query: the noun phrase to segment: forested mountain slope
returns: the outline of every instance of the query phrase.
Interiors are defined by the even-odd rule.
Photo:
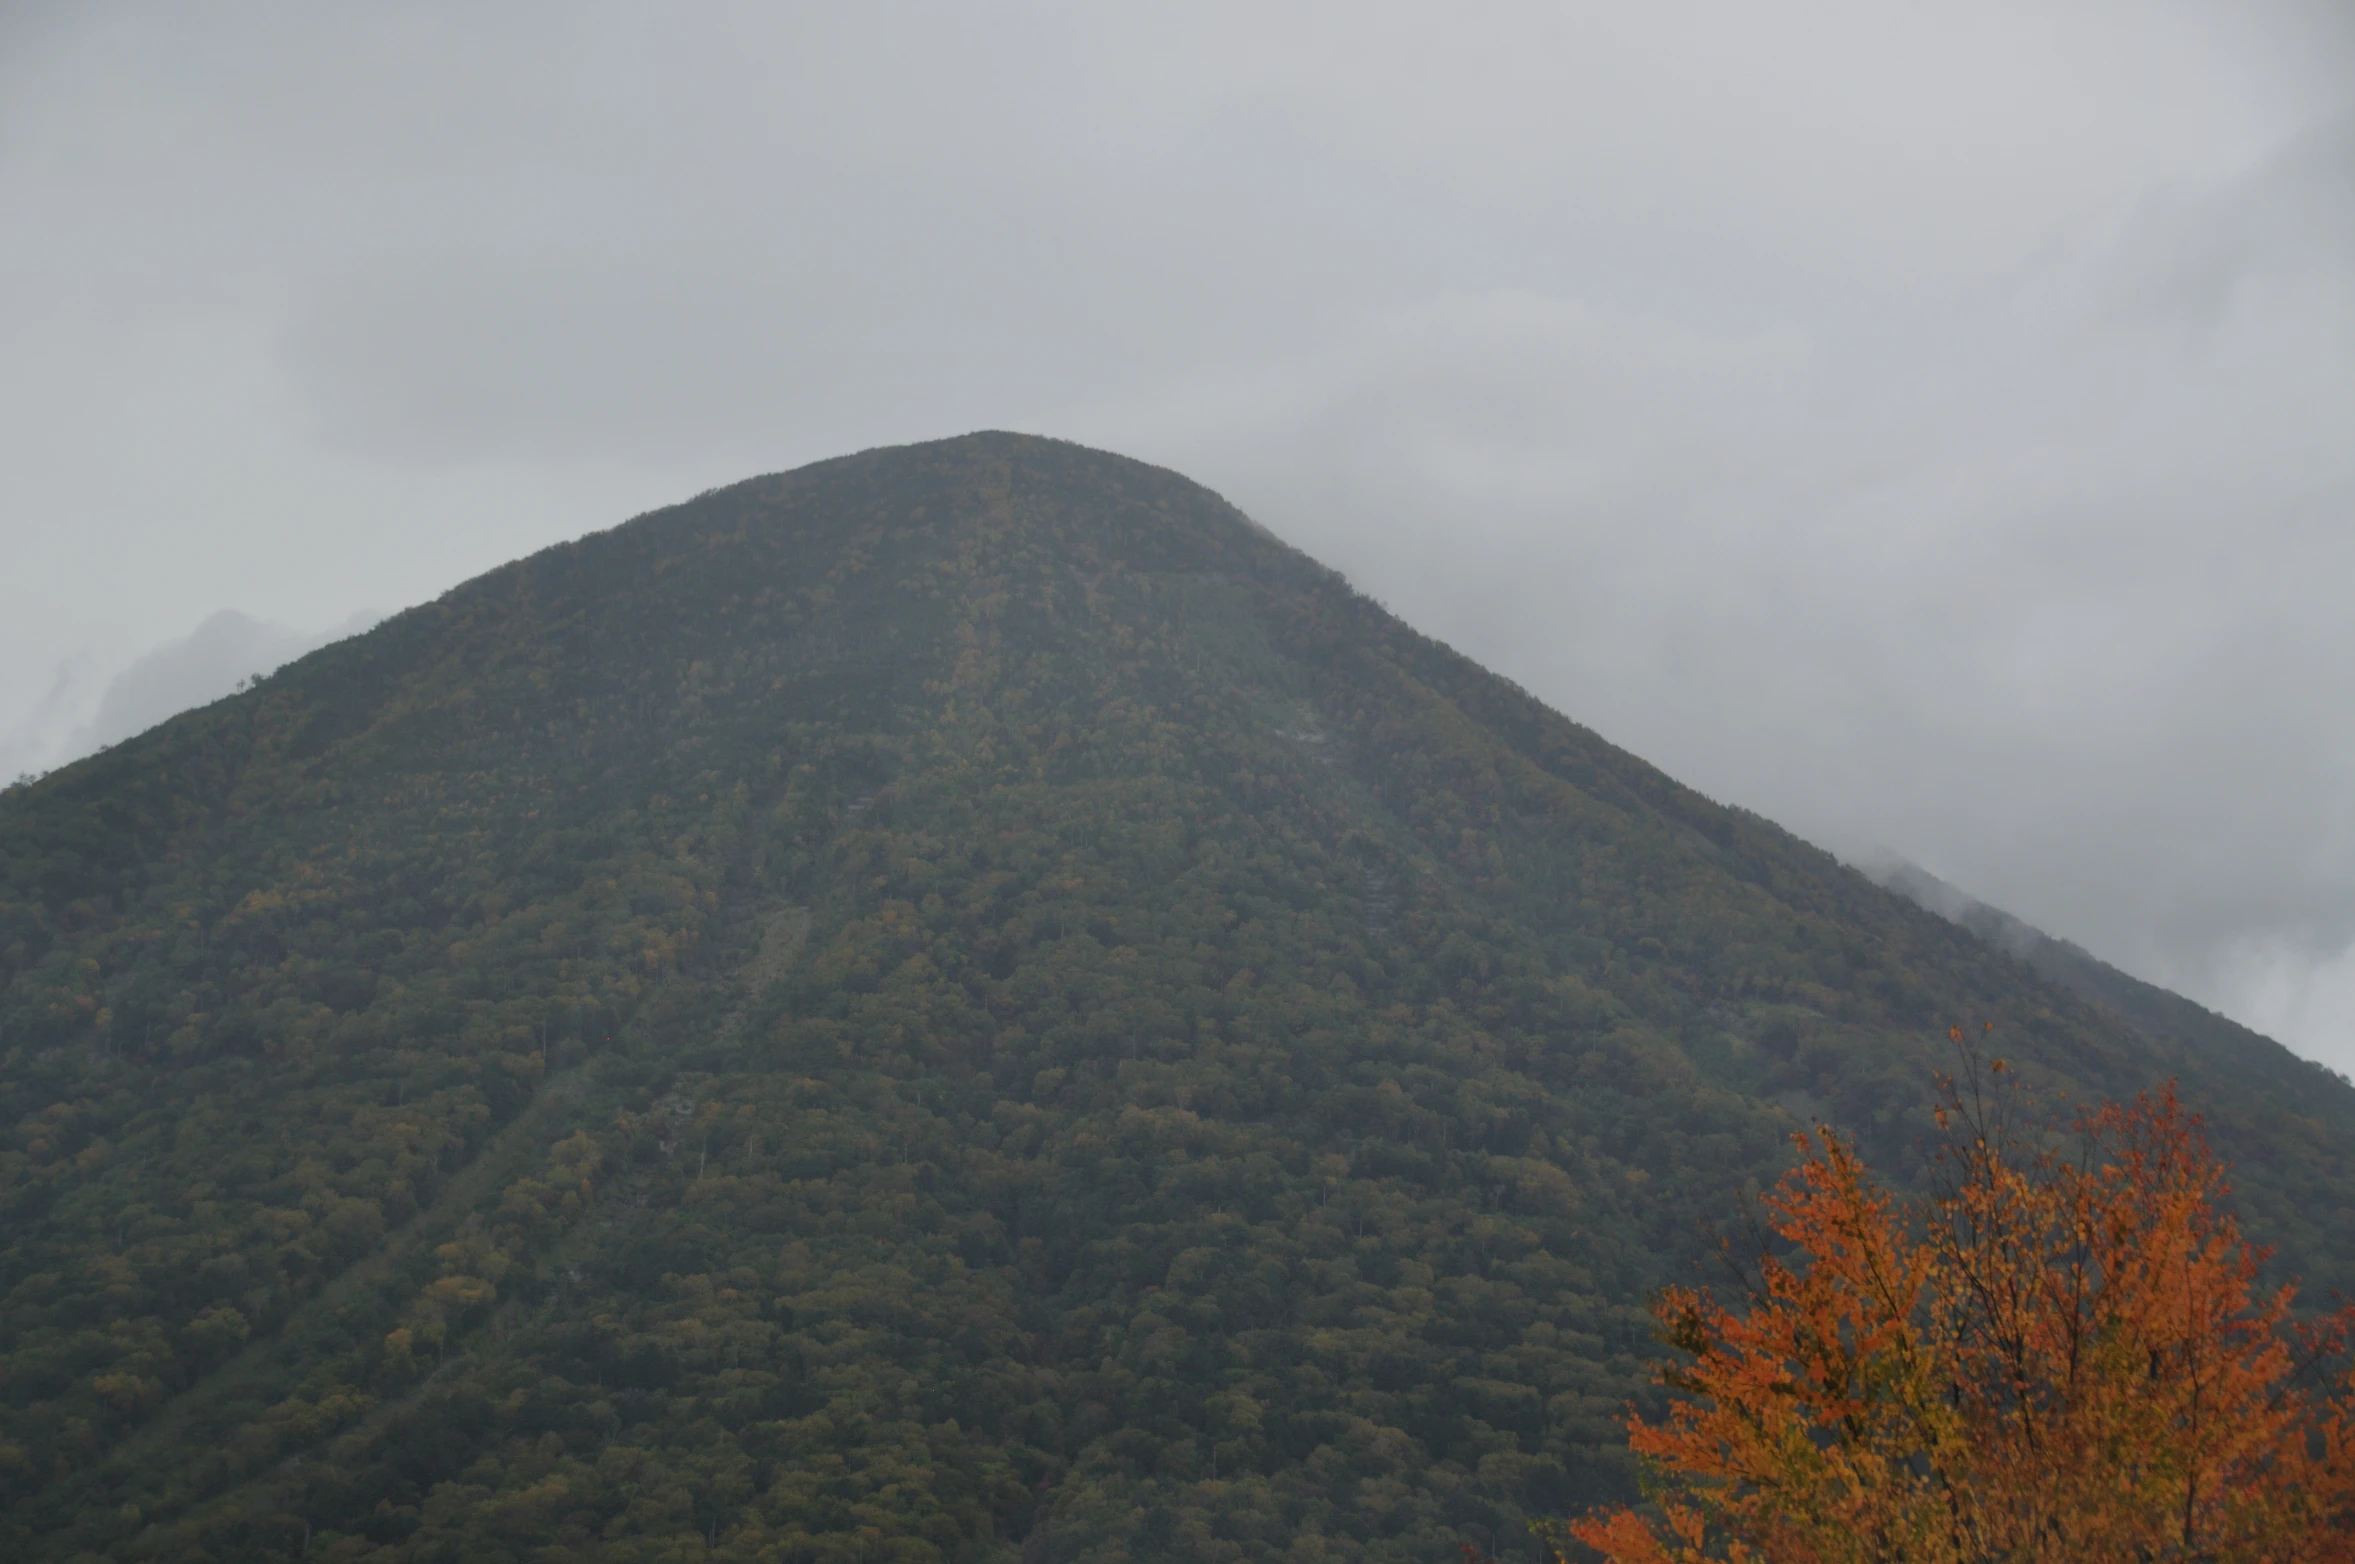
[[[1785,1163],[1789,1130],[1826,1114],[1893,1168],[1914,1160],[1949,1025],[1981,1027],[2049,1087],[2118,1094],[2178,1072],[2234,1157],[2248,1223],[2316,1283],[2355,1281],[2355,1091],[2282,1055],[2267,1071],[2147,1035],[1756,818],[1711,804],[1402,624],[1184,478],[1070,445],[994,434],[856,456],[738,485],[512,565],[0,801],[0,1554],[185,1559],[1440,1560],[1466,1539],[1524,1557],[1526,1518],[1632,1491],[1617,1419],[1652,1349],[1641,1302]]]

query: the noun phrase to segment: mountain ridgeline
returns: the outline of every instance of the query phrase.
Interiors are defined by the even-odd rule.
[[[1439,1561],[1467,1542],[1529,1560],[1528,1520],[1635,1491],[1618,1418],[1646,1397],[1647,1293],[1691,1270],[1818,1116],[1850,1130],[1898,1178],[1922,1165],[1932,1081],[1960,1024],[2048,1090],[2113,1096],[2177,1075],[2235,1163],[2242,1217],[2311,1288],[2355,1284],[2355,1090],[2261,1042],[2218,1054],[2092,1003],[1755,817],[1710,803],[1410,628],[1195,484],[1058,441],[992,434],[859,455],[740,484],[513,563],[0,802],[0,1552],[11,1558],[930,1561]]]

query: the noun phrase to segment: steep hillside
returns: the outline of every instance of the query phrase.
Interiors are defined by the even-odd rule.
[[[1711,804],[1410,629],[1182,477],[1058,442],[989,434],[857,456],[735,486],[514,564],[0,802],[0,1551],[12,1557],[931,1560],[1439,1560],[1468,1538],[1517,1556],[1528,1516],[1631,1491],[1616,1418],[1651,1348],[1640,1305],[1784,1160],[1789,1130],[1827,1114],[1894,1167],[1915,1156],[1949,1024],[1981,1025],[2048,1086],[2115,1094],[2179,1071],[2238,1159],[2248,1220],[2311,1277],[2355,1283],[2354,1091],[2293,1062],[2270,1074],[2149,1036],[1755,818]]]

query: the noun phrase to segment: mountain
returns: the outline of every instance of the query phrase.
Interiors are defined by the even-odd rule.
[[[2118,1015],[2155,1043],[2192,1052],[2246,1080],[2265,1079],[2292,1096],[2309,1089],[2316,1073],[2337,1074],[2294,1055],[2270,1039],[2187,998],[2134,977],[2070,941],[2063,940],[1979,899],[1907,860],[1890,858],[1858,866],[1876,883],[1965,928],[1987,942],[2021,959],[2054,984]],[[2325,1091],[2324,1102],[2337,1101],[2336,1095]]]
[[[0,1552],[26,1559],[1440,1560],[1467,1540],[1526,1559],[1526,1520],[1634,1490],[1617,1422],[1654,1349],[1642,1308],[1787,1161],[1790,1131],[1828,1115],[1901,1178],[1920,1167],[1930,1089],[1961,1024],[2046,1090],[2115,1095],[2176,1074],[2235,1159],[2245,1220],[2315,1283],[2355,1280],[2355,1091],[2328,1073],[2150,1033],[1757,818],[1704,799],[1398,621],[1203,489],[1169,472],[1048,440],[993,434],[859,455],[732,486],[499,570],[0,800]]]
[[[91,653],[76,657],[60,667],[45,699],[21,724],[0,734],[0,776],[30,780],[54,766],[123,740],[189,708],[221,697],[250,679],[331,642],[364,631],[384,616],[371,612],[356,613],[329,630],[304,631],[259,621],[233,609],[209,615],[194,631],[135,658],[95,689]]]
[[[259,621],[233,609],[211,614],[190,634],[138,657],[110,681],[79,740],[81,750],[115,744],[193,706],[216,699],[244,682],[324,645],[364,631],[384,616],[365,610],[326,630],[304,631]]]

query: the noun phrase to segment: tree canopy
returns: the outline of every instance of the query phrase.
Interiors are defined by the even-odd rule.
[[[2171,1086],[2079,1114],[2071,1138],[2054,1142],[2003,1111],[2007,1094],[1948,1095],[1944,1177],[1931,1194],[1904,1202],[1874,1184],[1849,1143],[1824,1128],[1800,1135],[1801,1162],[1764,1200],[1775,1239],[1732,1304],[1686,1286],[1667,1289],[1654,1306],[1663,1337],[1680,1353],[1659,1375],[1674,1397],[1663,1420],[1630,1417],[1631,1443],[1662,1481],[1655,1512],[1620,1507],[1573,1522],[1568,1532],[1615,1564],[1772,1560],[1782,1564],[2189,1560],[2311,1564],[2355,1557],[2355,1373],[2344,1364],[2355,1306],[2316,1320],[2293,1318],[2294,1285],[2258,1286],[2262,1256],[2224,1208],[2226,1173]]]

